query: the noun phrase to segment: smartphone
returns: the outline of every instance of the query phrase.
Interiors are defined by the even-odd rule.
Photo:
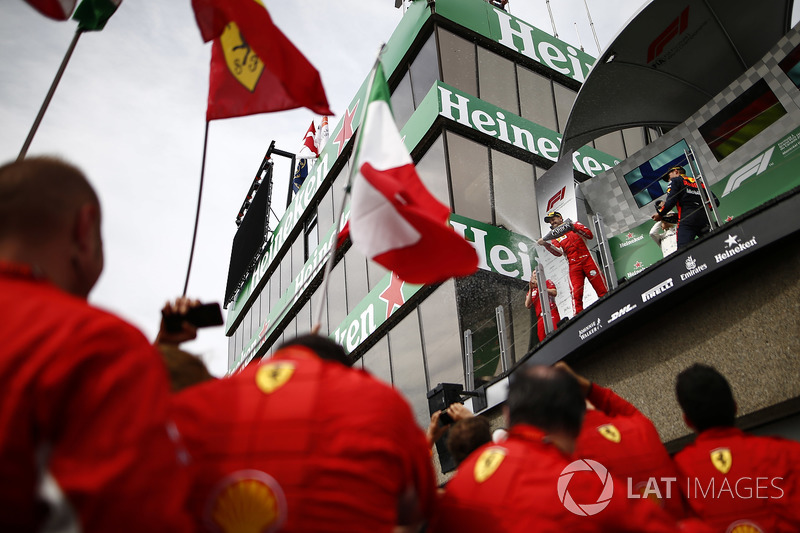
[[[185,315],[173,314],[164,316],[165,327],[167,331],[173,333],[181,331],[181,322],[187,321],[197,328],[223,325],[223,320],[221,310],[219,303],[209,303],[190,308]]]
[[[440,414],[438,421],[440,426],[445,426],[454,423],[454,421],[450,414],[446,411],[442,411]]]

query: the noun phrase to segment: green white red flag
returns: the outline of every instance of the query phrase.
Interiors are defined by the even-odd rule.
[[[78,22],[78,31],[99,31],[103,29],[110,18],[121,4],[122,0],[82,0],[73,14],[72,18]]]
[[[478,257],[472,245],[453,231],[447,222],[450,214],[449,209],[438,201],[423,185],[397,128],[391,108],[389,91],[382,65],[377,64],[354,159],[357,170],[353,180],[349,225],[349,235],[354,246],[364,255],[396,273],[405,282],[430,285],[453,277],[473,274],[478,268]]]

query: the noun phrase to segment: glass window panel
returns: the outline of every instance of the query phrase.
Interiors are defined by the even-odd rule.
[[[236,356],[235,347],[235,335],[231,335],[228,339],[228,352],[227,365],[227,369],[230,369],[233,365]]]
[[[341,260],[333,269],[331,273],[330,281],[328,285],[328,294],[327,298],[328,306],[329,331],[338,327],[345,319],[347,315],[347,302],[345,280],[345,261]]]
[[[316,289],[311,298],[311,311],[312,315],[311,318],[313,324],[318,320],[317,314],[320,313],[319,307],[322,296],[321,286]],[[321,315],[319,319],[321,327],[320,328],[320,333],[323,334],[330,333],[330,330],[328,326],[327,300],[322,305]]]
[[[435,38],[433,32],[431,34],[414,60],[411,64],[410,69],[414,100],[414,108],[418,107],[433,85],[439,78],[439,70]]]
[[[317,208],[318,220],[318,225],[324,235],[334,223],[333,212],[332,189],[329,189],[319,203]]]
[[[368,286],[370,291],[384,278],[389,271],[385,268],[379,264],[373,261],[367,260],[367,269],[369,285]]]
[[[260,299],[260,315],[264,321],[266,320],[269,315],[270,307],[270,281],[263,287]]]
[[[439,27],[438,29],[441,63],[444,82],[460,90],[472,95],[477,95],[476,55],[475,44]]]
[[[659,130],[655,128],[647,128],[648,137],[649,139],[649,143],[653,142],[661,136],[661,134]]]
[[[281,295],[280,288],[280,264],[278,264],[269,281],[270,287],[270,310],[272,311],[277,305]]]
[[[252,311],[250,308],[246,313],[240,326],[242,330],[243,338],[243,343],[248,343],[251,338],[252,330]]]
[[[461,340],[455,296],[455,282],[451,280],[441,285],[433,294],[426,298],[419,308],[429,380],[432,389],[439,383],[457,383],[464,384],[463,359],[462,355]]]
[[[346,287],[348,306],[348,313],[354,309],[367,295],[369,291],[367,280],[367,271],[366,258],[351,246],[347,253],[345,258],[346,280]]]
[[[615,132],[612,132],[595,139],[595,147],[599,150],[615,157],[621,160],[625,158],[625,152],[622,138],[622,134],[619,130]]]
[[[456,279],[457,295],[457,303],[461,320],[462,331],[471,330],[473,351],[472,358],[474,383],[466,385],[477,387],[486,384],[502,372],[498,327],[495,309],[501,305],[506,309],[510,307],[509,294],[509,284],[504,277],[480,271],[471,277]]]
[[[553,93],[551,80],[539,74],[521,66],[517,65],[517,72],[520,100],[521,116],[531,121],[554,131],[557,130],[557,126]]]
[[[454,212],[481,222],[492,223],[488,151],[487,147],[448,131],[447,136],[447,144],[454,204]]]
[[[252,318],[252,327],[254,332],[258,332],[261,322],[261,306],[260,301],[263,296],[259,295],[254,302],[251,308]]]
[[[622,132],[625,144],[626,153],[626,157],[629,157],[640,150],[645,147],[645,132],[644,128],[628,128],[621,131]]]
[[[539,226],[536,205],[534,170],[531,164],[495,150],[491,150],[495,209],[495,217],[497,225],[501,225],[513,232],[534,239],[539,237]]]
[[[389,353],[388,337],[384,336],[371,348],[363,355],[362,360],[364,364],[364,368],[372,375],[388,384],[392,384],[391,373],[391,369]]]
[[[301,231],[297,236],[291,247],[292,265],[290,282],[294,281],[305,263],[305,243],[303,234]]]
[[[398,127],[401,130],[413,113],[414,107],[410,74],[406,72],[402,79],[392,94],[391,99],[392,110]]]
[[[291,250],[289,250],[284,256],[281,260],[281,279],[280,290],[282,296],[285,293],[290,284],[292,279],[291,256]]]
[[[332,186],[332,191],[334,211],[333,210],[335,223],[338,223],[341,217],[342,204],[342,200],[345,193],[345,187],[349,178],[350,160],[348,159],[337,177],[336,177]]]
[[[516,78],[515,73],[515,66],[513,62],[481,47],[477,47],[480,99],[513,113],[519,116],[519,109]]]
[[[450,201],[444,153],[444,146],[443,137],[440,135],[416,165],[416,168],[421,180],[428,190],[442,203],[450,208]]]
[[[525,297],[528,288],[526,283],[522,282],[519,286],[510,286],[510,304],[507,310],[506,319],[509,330],[508,338],[512,348],[509,360],[514,363],[520,359],[538,343],[538,334],[536,328],[536,317],[533,310],[525,308]]]
[[[430,417],[428,412],[427,397],[428,386],[426,381],[421,342],[418,316],[416,311],[412,311],[389,332],[389,342],[394,386],[399,389],[411,405],[420,426],[429,423]]]
[[[800,46],[797,46],[783,59],[779,63],[779,65],[782,70],[798,88],[800,85]]]
[[[556,105],[556,112],[558,120],[558,131],[563,132],[572,107],[576,98],[577,92],[557,83],[553,83]]]
[[[310,333],[311,329],[311,305],[309,299],[303,306],[298,313],[297,318],[297,335],[301,335]]]
[[[720,161],[742,146],[787,113],[765,80],[761,79],[734,100],[698,129],[717,160]]]

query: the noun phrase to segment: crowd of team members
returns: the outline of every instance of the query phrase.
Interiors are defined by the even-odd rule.
[[[97,196],[79,169],[56,159],[34,158],[0,167],[0,380],[5,399],[0,406],[0,531],[168,532],[379,531],[698,531],[743,532],[800,531],[799,444],[781,439],[750,436],[734,428],[736,406],[727,380],[712,368],[697,364],[678,375],[676,390],[687,424],[699,433],[695,442],[670,459],[649,419],[616,394],[577,375],[567,365],[522,367],[512,375],[505,409],[508,432],[491,443],[488,422],[479,418],[450,427],[451,447],[461,465],[443,490],[437,490],[430,446],[405,400],[394,389],[355,367],[341,347],[329,339],[310,335],[289,341],[270,358],[228,378],[213,379],[198,361],[176,347],[196,333],[188,322],[176,333],[162,329],[153,345],[123,320],[89,305],[86,299],[104,267]],[[182,299],[165,307],[164,314],[182,314],[195,303]],[[463,406],[453,405],[450,412],[466,419]]]

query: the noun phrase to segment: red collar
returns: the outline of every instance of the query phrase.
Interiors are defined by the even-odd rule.
[[[32,279],[31,280],[42,278],[41,274],[35,272],[34,268],[27,264],[11,262],[11,261],[0,260],[0,275],[8,277]]]

